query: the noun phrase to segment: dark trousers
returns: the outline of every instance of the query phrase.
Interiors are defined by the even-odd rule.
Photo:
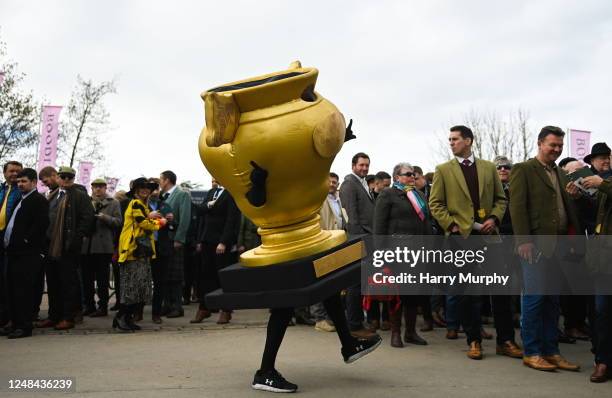
[[[32,330],[33,310],[35,306],[37,278],[42,267],[42,257],[38,254],[24,254],[22,255],[9,255],[7,261],[7,270],[6,270],[8,293],[9,313],[9,317],[12,322],[14,329]]]
[[[120,302],[120,289],[121,287],[120,284],[119,265],[116,261],[112,261],[112,271],[113,275],[114,287],[115,300],[117,308],[119,308]]]
[[[95,300],[96,286],[97,284],[98,306],[101,309],[107,309],[109,298],[109,273],[112,254],[90,254],[81,257],[81,269],[82,271],[84,300],[85,308],[95,308]]]
[[[76,313],[80,310],[81,305],[79,292],[80,288],[78,275],[77,271],[78,267],[78,255],[70,254],[57,259],[49,260],[47,271],[47,276],[49,307],[49,319],[55,322],[63,320],[73,321]]]
[[[458,295],[460,296],[456,296],[458,301],[457,305],[460,322],[464,329],[466,334],[467,342],[469,344],[475,341],[480,343],[482,339],[481,334],[482,323],[481,316],[482,297],[480,296]]]
[[[170,311],[175,311],[182,312],[182,293],[184,281],[184,264],[185,252],[184,248],[175,248],[169,259],[166,275],[163,295],[164,301],[164,308],[166,308]]]
[[[271,310],[267,328],[267,334],[265,346],[260,369],[263,371],[267,371],[275,369],[275,365],[276,357],[288,326],[294,313],[293,308],[278,308]],[[323,301],[324,308],[334,323],[337,333],[343,347],[347,348],[356,343],[355,340],[350,334],[342,306],[339,293],[334,295]]]
[[[571,295],[560,296],[560,302],[561,312],[564,318],[564,327],[566,330],[576,328],[583,328],[585,325],[585,321],[587,318],[587,309],[589,296]]]
[[[373,321],[379,321],[380,323],[382,317],[382,321],[388,321],[389,317],[388,302],[384,301],[372,300],[370,308],[367,312],[367,319],[370,324]],[[382,311],[380,310],[382,306]]]
[[[9,318],[8,301],[8,295],[6,279],[6,258],[4,254],[3,244],[0,243],[0,325],[3,325],[8,322]],[[0,232],[0,239],[2,235]]]
[[[203,243],[202,256],[202,260],[200,264],[199,275],[199,290],[198,295],[200,302],[200,306],[202,309],[206,309],[205,298],[206,294],[220,288],[220,284],[218,274],[219,270],[229,265],[232,257],[232,254],[228,252],[229,247],[224,254],[216,254],[216,250],[217,244],[209,243]]]
[[[514,296],[506,295],[491,295],[492,308],[497,337],[497,344],[500,345],[507,341],[515,342],[515,334],[513,322],[512,300]]]
[[[40,270],[36,278],[34,305],[34,309],[33,316],[35,320],[38,316],[42,302],[45,289],[45,284],[46,266],[47,262],[46,259],[42,259],[41,264]]]
[[[348,288],[346,296],[346,309],[348,324],[351,331],[359,330],[363,328],[363,324],[364,318],[362,300],[361,289],[361,285],[356,285]]]
[[[594,339],[595,361],[598,364],[602,363],[607,365],[608,367],[612,366],[612,296],[598,295],[600,296],[596,296],[596,305],[595,328]]]
[[[162,307],[164,295],[165,282],[168,264],[170,257],[161,255],[151,261],[151,265],[153,285],[152,312],[152,316],[160,316],[162,311]]]
[[[191,301],[191,294],[193,288],[197,293],[198,269],[198,264],[200,260],[200,253],[196,253],[195,248],[189,247],[185,247],[184,270],[184,279],[183,294],[182,294],[184,301],[189,302]]]

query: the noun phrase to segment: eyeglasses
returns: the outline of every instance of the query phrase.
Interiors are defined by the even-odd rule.
[[[497,170],[503,170],[501,169],[508,171],[510,171],[512,168],[512,166],[506,165],[501,165],[496,167]]]
[[[399,176],[412,177],[413,177],[415,176],[414,172],[407,172],[399,174]]]
[[[74,175],[68,174],[60,174],[59,177],[63,180],[69,180],[74,179]]]

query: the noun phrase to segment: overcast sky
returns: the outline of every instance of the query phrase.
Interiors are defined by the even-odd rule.
[[[592,142],[612,140],[612,0],[554,1],[288,1],[101,1],[0,1],[0,35],[7,44],[10,57],[19,63],[19,70],[27,74],[25,86],[54,105],[66,105],[77,74],[99,81],[118,78],[118,94],[107,99],[113,128],[105,137],[108,170],[94,170],[94,176],[104,173],[121,177],[124,184],[132,177],[157,175],[164,169],[173,169],[181,180],[201,181],[207,185],[211,179],[198,158],[197,140],[205,120],[200,92],[221,84],[286,68],[293,59],[320,69],[317,91],[335,104],[349,118],[353,118],[357,139],[346,143],[331,169],[342,175],[350,172],[350,157],[360,150],[371,155],[371,171],[390,170],[396,162],[407,161],[433,171],[435,135],[462,121],[462,115],[472,109],[506,113],[519,107],[529,110],[533,129],[549,124],[593,131]]]

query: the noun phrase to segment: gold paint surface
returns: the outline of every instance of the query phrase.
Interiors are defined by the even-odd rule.
[[[347,235],[342,231],[321,231],[318,221],[318,212],[327,195],[329,170],[333,161],[343,144],[345,124],[344,117],[333,104],[315,92],[316,98],[302,99],[302,93],[313,90],[319,71],[314,68],[305,68],[297,61],[289,69],[228,84],[223,86],[234,86],[255,81],[262,81],[278,75],[292,75],[283,79],[252,86],[218,92],[208,91],[203,93],[206,125],[202,130],[198,144],[201,159],[207,169],[231,194],[242,213],[260,227],[259,232],[262,238],[262,245],[242,255],[241,262],[247,266],[263,266],[291,260],[327,250],[345,241]],[[251,160],[268,171],[266,203],[259,207],[252,206],[245,197],[251,187],[250,174],[252,170]]]

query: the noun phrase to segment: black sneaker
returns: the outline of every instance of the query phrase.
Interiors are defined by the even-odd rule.
[[[282,393],[291,393],[297,390],[298,386],[287,381],[278,371],[274,370],[264,372],[259,369],[255,374],[252,386],[253,389],[273,392]]]
[[[376,349],[381,343],[383,339],[378,335],[365,339],[356,339],[355,346],[348,348],[342,347],[341,352],[345,363],[351,363],[368,354]]]

